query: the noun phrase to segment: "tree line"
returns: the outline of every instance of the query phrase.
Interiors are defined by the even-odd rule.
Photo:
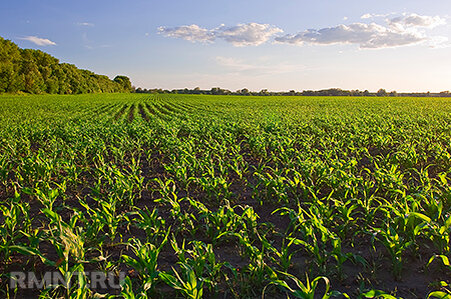
[[[22,49],[11,41],[0,37],[0,93],[18,93],[22,92],[36,94],[46,93],[53,94],[70,94],[93,93],[126,92],[132,91],[131,83],[129,78],[125,76],[117,76],[112,80],[108,77],[104,75],[99,75],[87,70],[78,69],[75,65],[64,63],[60,63],[58,59],[46,53],[39,50],[27,49]]]
[[[215,87],[204,91],[198,87],[191,89],[186,88],[169,90],[137,88],[132,87],[130,80],[127,76],[116,76],[112,81],[108,76],[96,74],[88,70],[78,69],[74,64],[60,63],[58,59],[40,50],[22,49],[11,41],[0,37],[0,93],[26,93],[39,94],[43,93],[56,94],[106,93],[111,92],[161,93],[184,94],[229,95],[264,96],[383,96],[444,97],[451,97],[451,93],[447,91],[436,93],[425,92],[421,93],[398,93],[394,91],[387,92],[384,88],[374,92],[355,90],[345,90],[334,88],[315,91],[311,90],[297,91],[293,90],[278,92],[269,91],[265,89],[258,91],[251,91],[246,88],[235,91]]]
[[[192,89],[184,88],[186,89],[175,89],[171,90],[138,88],[134,91],[137,93],[160,93],[183,94],[193,94],[216,95],[233,95],[256,96],[363,96],[368,97],[372,96],[397,97],[397,96],[404,97],[451,97],[450,91],[445,91],[438,93],[432,93],[428,92],[420,93],[400,93],[393,91],[388,92],[384,89],[380,89],[376,92],[370,92],[367,90],[363,91],[357,90],[344,90],[336,88],[327,89],[314,91],[312,90],[296,91],[294,90],[278,92],[269,91],[265,89],[257,92],[249,90],[245,88],[237,91],[231,91],[217,87],[207,90],[202,90],[198,87]]]

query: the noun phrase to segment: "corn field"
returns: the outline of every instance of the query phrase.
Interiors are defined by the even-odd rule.
[[[446,98],[259,97],[145,94],[0,96],[0,297],[13,298],[313,298],[451,298],[450,236],[451,232],[451,100]],[[31,289],[11,288],[11,273],[16,271],[33,272],[39,278],[47,272],[57,272],[75,284],[58,283]],[[125,273],[119,288],[92,288],[87,273],[91,271],[118,274]]]

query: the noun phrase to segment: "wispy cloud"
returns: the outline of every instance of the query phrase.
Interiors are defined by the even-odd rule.
[[[94,27],[95,25],[94,23],[86,22],[79,22],[75,24],[79,26],[90,27]]]
[[[261,58],[256,61],[251,62],[238,59],[231,57],[217,56],[215,59],[217,64],[225,68],[229,73],[241,74],[248,73],[246,74],[269,75],[296,72],[301,70],[305,70],[307,68],[303,65],[289,63],[279,62],[275,63],[270,61],[269,59]]]
[[[158,29],[159,33],[168,37],[181,38],[193,42],[212,42],[217,39],[221,39],[234,45],[235,46],[258,46],[268,41],[272,36],[283,31],[279,28],[268,24],[250,23],[246,24],[240,24],[230,27],[223,25],[213,29],[206,29],[194,24],[190,25],[169,28],[165,27],[159,27]]]
[[[81,36],[83,43],[84,48],[91,50],[103,48],[108,48],[112,47],[111,45],[107,44],[99,44],[93,41],[88,37],[88,33],[84,32]]]
[[[393,15],[396,13],[379,14],[375,14],[367,13],[363,15],[359,18],[363,19],[367,19],[380,18],[382,17],[383,18],[387,17],[391,15]]]
[[[18,39],[25,40],[29,41],[37,45],[42,46],[47,46],[56,45],[56,43],[50,40],[45,38],[41,38],[36,36],[25,36],[27,37],[20,38]]]

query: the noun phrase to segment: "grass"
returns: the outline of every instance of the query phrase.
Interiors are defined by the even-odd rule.
[[[292,298],[400,298],[450,296],[451,170],[451,100],[445,98],[255,97],[122,94],[67,96],[0,96],[0,280],[2,297],[33,295],[43,297],[88,298],[100,295],[132,298],[162,298],[170,296],[186,298],[269,298],[288,296]],[[79,283],[77,288],[61,284],[32,290],[10,289],[8,284],[11,271],[33,271],[38,277],[55,270]],[[88,271],[126,272],[121,289],[93,289],[89,285]]]

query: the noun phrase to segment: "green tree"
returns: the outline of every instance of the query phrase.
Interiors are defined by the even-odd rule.
[[[113,81],[118,83],[122,89],[123,91],[128,92],[132,91],[132,85],[130,80],[127,76],[119,75],[113,79]]]
[[[17,45],[10,41],[0,37],[0,93],[6,92],[13,93],[17,92],[38,93],[51,93],[70,94],[89,93],[112,92],[129,92],[133,89],[129,78],[125,76],[117,76],[113,81],[106,76],[99,75],[87,70],[78,69],[75,65],[64,63],[59,63],[59,60],[48,54],[39,50],[27,49],[20,49]]]

